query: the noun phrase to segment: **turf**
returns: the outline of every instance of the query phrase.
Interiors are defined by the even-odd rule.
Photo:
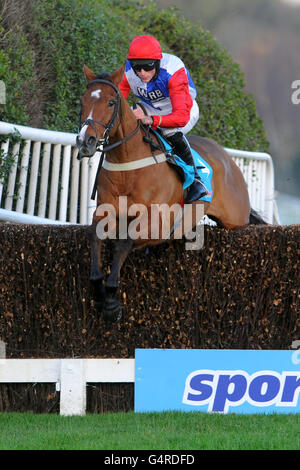
[[[292,450],[300,450],[300,415],[240,415],[230,414],[226,415],[201,413],[197,412],[186,413],[174,412],[137,414],[130,412],[128,413],[91,414],[83,417],[79,416],[65,417],[52,414],[47,415],[27,413],[6,413],[0,414],[0,450],[144,450],[182,450]]]

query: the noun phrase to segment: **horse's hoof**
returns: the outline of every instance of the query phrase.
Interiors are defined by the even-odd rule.
[[[114,312],[107,311],[103,311],[102,313],[102,317],[105,322],[115,323],[119,321],[121,319],[122,315],[122,310],[121,308]]]
[[[104,310],[102,313],[102,317],[105,322],[109,322],[113,323],[117,322],[121,319],[122,315],[122,310],[120,306],[119,308],[113,311],[111,310]]]
[[[105,321],[112,322],[116,322],[120,320],[122,316],[122,309],[118,300],[114,298],[107,298],[105,303],[105,307],[102,313],[103,319]]]

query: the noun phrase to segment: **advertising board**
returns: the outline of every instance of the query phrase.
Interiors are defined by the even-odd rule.
[[[163,411],[172,410],[229,413],[300,413],[300,351],[280,350],[189,350],[135,349],[135,412]]]

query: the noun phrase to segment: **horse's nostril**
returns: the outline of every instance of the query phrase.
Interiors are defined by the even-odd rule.
[[[76,140],[76,145],[79,147],[82,143],[83,140],[81,136],[79,135],[77,135]]]
[[[92,136],[87,136],[86,142],[87,146],[94,146],[96,142],[96,137]]]

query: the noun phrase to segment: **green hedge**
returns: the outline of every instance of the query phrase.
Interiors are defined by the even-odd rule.
[[[30,89],[32,93],[35,93],[34,74],[34,63],[32,51],[23,32],[18,28],[12,33],[8,32],[5,41],[3,38],[6,33],[5,29],[0,26],[0,44],[4,43],[4,47],[0,52],[0,80],[5,81],[6,91],[6,104],[3,110],[0,109],[0,119],[5,121],[23,124],[27,123],[29,119],[29,110],[27,109],[28,99],[26,90]]]
[[[160,40],[165,51],[171,52],[181,57],[189,68],[198,90],[198,101],[202,115],[193,133],[213,138],[223,145],[238,148],[267,151],[268,147],[262,122],[257,114],[254,100],[244,92],[244,78],[239,67],[210,33],[184,19],[174,8],[160,10],[155,3],[148,4],[135,0],[75,0],[37,0],[30,2],[11,0],[11,4],[23,4],[22,14],[18,24],[10,24],[9,11],[3,11],[0,29],[0,43],[5,46],[0,54],[0,78],[7,84],[7,103],[0,119],[21,124],[39,125],[46,128],[75,132],[77,128],[79,101],[85,86],[82,71],[83,62],[95,71],[113,71],[124,62],[131,39],[138,34],[153,34]]]

